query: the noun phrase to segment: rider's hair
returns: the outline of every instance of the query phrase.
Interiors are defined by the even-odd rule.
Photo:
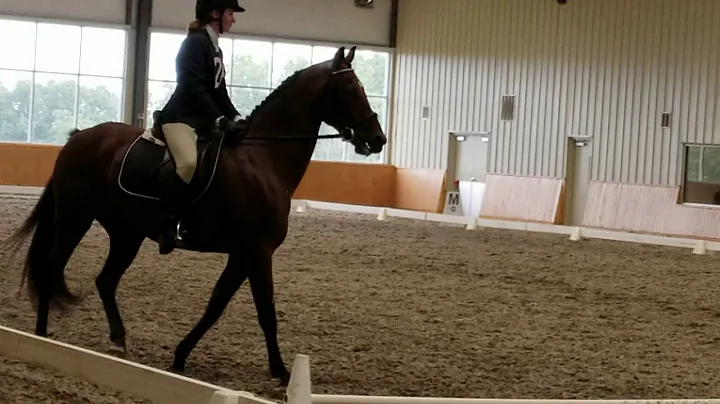
[[[191,33],[199,31],[203,26],[204,24],[200,21],[196,19],[196,20],[191,21],[188,26],[188,34]]]

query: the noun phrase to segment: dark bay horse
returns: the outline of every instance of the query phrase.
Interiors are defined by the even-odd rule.
[[[341,131],[353,133],[349,140],[360,154],[380,153],[386,142],[386,137],[351,66],[356,49],[340,47],[332,59],[299,71],[285,81],[249,115],[246,135],[233,140],[219,134],[199,143],[198,169],[194,180],[195,200],[183,218],[184,236],[178,247],[190,251],[228,253],[227,265],[218,279],[203,315],[175,350],[172,368],[182,373],[188,356],[203,336],[221,316],[225,308],[244,281],[249,279],[260,327],[264,333],[271,375],[286,386],[290,376],[282,360],[278,345],[271,257],[286,237],[292,196],[308,168],[322,121]],[[65,267],[73,252],[96,219],[106,231],[110,240],[109,254],[95,282],[108,321],[110,340],[124,350],[126,332],[117,306],[115,294],[119,281],[133,261],[146,237],[155,241],[162,228],[163,202],[156,197],[163,173],[174,172],[172,159],[168,157],[161,133],[115,122],[107,122],[91,128],[74,132],[59,153],[52,175],[31,214],[4,244],[15,251],[33,233],[25,261],[23,278],[37,313],[36,335],[46,336],[50,307],[66,308],[67,304],[78,304],[81,299],[69,291],[64,278]]]

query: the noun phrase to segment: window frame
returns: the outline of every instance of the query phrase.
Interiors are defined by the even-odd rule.
[[[720,144],[686,143],[681,143],[682,165],[680,203],[689,206],[696,206],[705,208],[720,209],[720,201],[717,203],[713,203],[694,201],[688,200],[688,182],[715,184],[712,182],[704,181],[702,176],[703,172],[703,167],[704,153],[705,149],[716,149],[720,150]],[[698,179],[688,179],[688,171],[690,160],[689,155],[692,148],[699,148],[698,173]],[[719,191],[720,189],[720,182],[717,182]]]
[[[32,70],[0,68],[0,70],[27,73],[32,74],[32,88],[30,94],[30,99],[28,125],[28,130],[25,141],[19,142],[21,144],[63,146],[58,144],[33,141],[32,136],[33,106],[35,98],[35,80],[36,74],[53,74],[73,76],[77,79],[74,117],[76,125],[78,117],[78,107],[80,100],[80,83],[82,77],[120,79],[122,83],[119,103],[120,107],[119,116],[121,122],[126,122],[131,108],[127,104],[132,99],[128,96],[132,90],[132,81],[128,79],[128,74],[134,61],[130,53],[132,37],[132,30],[131,26],[124,24],[101,22],[79,19],[36,17],[20,15],[10,15],[0,13],[0,20],[5,20],[32,23],[36,24],[34,65]],[[123,63],[121,76],[107,76],[92,74],[83,74],[79,65],[78,73],[60,73],[36,69],[37,57],[37,27],[40,24],[66,25],[80,28],[82,33],[83,28],[113,29],[124,32],[125,38],[122,57]],[[18,143],[0,139],[0,144],[7,144]],[[83,42],[81,33],[79,44],[81,51]],[[78,64],[82,59],[82,50],[79,55]]]
[[[380,160],[371,162],[353,161],[346,158],[347,147],[343,147],[342,152],[343,160],[311,160],[318,161],[369,164],[389,164],[391,136],[389,134],[392,122],[392,100],[394,87],[392,74],[394,70],[395,54],[395,48],[373,45],[356,44],[357,50],[384,53],[388,55],[388,62],[385,67],[385,84],[386,94],[382,96],[368,96],[368,98],[380,98],[385,100],[385,132],[388,137],[388,142],[384,148]],[[332,47],[337,48],[341,46],[351,47],[347,45],[334,42],[307,39],[262,35],[252,35],[229,32],[222,35],[221,39],[242,40],[268,42],[273,44],[277,43],[315,47]],[[150,27],[148,37],[148,52],[150,53],[152,35],[156,33],[163,34],[186,35],[184,30],[155,27]],[[151,79],[149,73],[146,79],[145,104],[142,109],[146,109],[150,98],[149,89],[150,82],[157,82],[176,83],[174,81]],[[228,81],[227,85],[229,93],[234,88],[257,89],[268,90],[259,86],[237,85],[232,85]],[[269,74],[271,78],[273,69],[271,57]],[[148,58],[148,73],[150,68],[150,58]],[[274,91],[274,87],[269,90]]]

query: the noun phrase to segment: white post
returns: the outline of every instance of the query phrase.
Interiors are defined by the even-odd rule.
[[[581,228],[579,227],[575,227],[572,232],[570,238],[571,241],[579,241],[582,237]]]
[[[283,401],[287,404],[312,404],[311,383],[309,361],[309,357],[306,355],[298,354],[295,358],[292,369],[292,371],[287,390]]]
[[[387,209],[385,208],[381,208],[377,217],[377,220],[383,221],[387,220]]]
[[[702,255],[706,254],[706,241],[701,239],[697,241],[693,250],[693,253],[696,254]]]
[[[296,206],[296,212],[301,213],[303,213],[307,211],[307,201],[303,199],[304,200],[297,200]]]
[[[222,391],[218,390],[213,394],[208,404],[277,404],[276,402],[265,399],[245,391]]]

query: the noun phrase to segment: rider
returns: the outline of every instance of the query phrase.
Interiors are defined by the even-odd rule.
[[[167,179],[167,183],[163,185],[165,195],[163,199],[171,205],[168,227],[159,236],[160,254],[169,254],[176,246],[178,216],[184,205],[189,202],[186,194],[197,167],[197,144],[198,134],[203,135],[211,131],[216,127],[230,134],[244,131],[245,121],[233,105],[229,97],[225,79],[225,71],[222,52],[218,44],[219,35],[229,30],[235,21],[233,13],[246,11],[235,0],[197,0],[194,20],[189,24],[187,36],[182,43],[176,58],[177,85],[174,92],[160,113],[159,118],[168,148],[175,162],[177,175]]]

